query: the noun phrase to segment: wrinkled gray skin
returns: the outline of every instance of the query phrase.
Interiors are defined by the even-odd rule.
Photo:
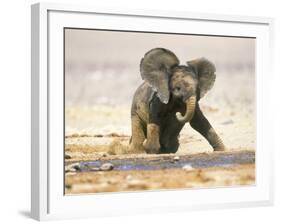
[[[142,59],[140,66],[141,75],[144,81],[135,92],[131,108],[132,136],[130,142],[130,149],[132,152],[161,153],[174,153],[178,150],[179,144],[178,138],[180,131],[188,121],[193,128],[206,138],[215,151],[220,151],[225,150],[225,146],[200,109],[198,102],[213,85],[215,81],[215,67],[209,60],[202,58],[187,62],[188,66],[183,65],[179,65],[179,61],[172,51],[161,48],[155,48],[146,53]]]

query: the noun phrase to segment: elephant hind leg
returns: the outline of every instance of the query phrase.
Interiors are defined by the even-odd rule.
[[[145,129],[144,128],[142,122],[138,116],[132,116],[131,120],[132,130],[132,135],[130,139],[129,148],[129,152],[132,153],[145,153],[145,150],[143,146],[143,143],[146,137]]]
[[[203,114],[198,105],[196,108],[195,114],[190,122],[191,127],[195,130],[199,132],[202,136],[204,136],[211,146],[213,147],[214,151],[225,151],[226,149],[223,142],[216,132],[207,119]]]

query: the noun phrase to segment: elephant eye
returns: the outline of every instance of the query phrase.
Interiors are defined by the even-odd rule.
[[[181,88],[179,87],[175,87],[175,90],[180,91]]]

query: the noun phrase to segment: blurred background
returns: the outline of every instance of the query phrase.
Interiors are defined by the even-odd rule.
[[[225,135],[226,141],[232,147],[247,147],[254,148],[255,138],[255,38],[225,37],[190,35],[124,32],[74,29],[65,29],[65,76],[66,134],[97,134],[115,132],[130,135],[130,106],[134,92],[142,82],[139,70],[139,63],[144,54],[151,49],[157,47],[167,48],[175,53],[183,65],[187,61],[200,57],[204,57],[210,60],[215,64],[217,77],[214,87],[200,102],[205,114],[221,135]]]
[[[255,40],[248,38],[215,37],[207,36],[183,35],[156,34],[146,33],[124,32],[101,31],[74,29],[66,29],[65,38],[66,96],[66,106],[72,105],[91,106],[97,104],[108,104],[113,105],[118,104],[130,104],[133,93],[136,88],[141,82],[139,71],[139,66],[140,60],[146,52],[155,47],[163,47],[169,49],[175,53],[183,65],[187,61],[203,56],[214,62],[217,68],[218,79],[224,75],[229,76],[251,73],[253,77],[255,54]]]

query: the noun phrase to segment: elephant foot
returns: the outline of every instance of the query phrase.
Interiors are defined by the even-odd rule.
[[[210,142],[213,147],[214,151],[226,151],[227,149],[224,144],[221,138],[218,136],[213,128],[212,128],[209,130]]]
[[[219,144],[218,144],[214,147],[214,151],[227,151],[227,149],[224,145],[222,141],[220,140]]]
[[[168,142],[169,143],[163,144],[161,142],[161,153],[166,154],[172,153],[176,153],[178,151],[179,145],[178,139],[176,139],[176,140]]]
[[[145,153],[145,150],[142,144],[138,145],[134,144],[130,144],[129,147],[129,153],[132,154],[141,154]]]
[[[213,149],[215,150],[213,151],[227,151],[227,148],[225,147],[218,147]]]
[[[149,154],[159,154],[160,152],[160,144],[158,143],[148,142],[150,141],[145,140],[143,144],[145,151]]]

